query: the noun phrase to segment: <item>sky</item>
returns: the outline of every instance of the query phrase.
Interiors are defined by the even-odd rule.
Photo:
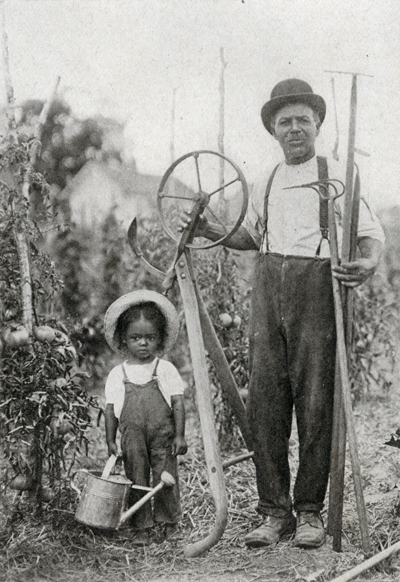
[[[400,132],[400,3],[396,0],[248,0],[3,0],[12,82],[17,104],[29,98],[47,99],[57,77],[61,77],[59,93],[71,106],[74,114],[79,117],[99,114],[117,119],[125,124],[126,156],[134,156],[140,172],[163,175],[173,159],[197,149],[218,150],[221,59],[221,48],[224,54],[225,108],[225,154],[241,168],[249,183],[282,157],[279,146],[264,129],[260,117],[261,107],[269,98],[273,85],[286,78],[297,77],[310,83],[314,91],[325,98],[328,111],[319,139],[320,152],[330,154],[337,138],[335,108],[339,127],[339,155],[346,161],[350,101],[351,75],[326,72],[330,70],[362,73],[357,78],[358,89],[356,147],[370,156],[356,154],[364,185],[374,209],[400,204],[399,169]],[[1,94],[4,102],[4,88],[0,79]]]

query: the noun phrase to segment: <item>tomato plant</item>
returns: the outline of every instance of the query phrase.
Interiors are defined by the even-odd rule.
[[[87,446],[86,432],[91,423],[91,408],[96,406],[96,401],[87,394],[83,386],[84,377],[79,369],[77,351],[59,314],[52,309],[54,296],[62,290],[62,282],[50,257],[42,251],[43,231],[54,225],[48,186],[41,174],[34,172],[30,164],[30,151],[36,141],[18,135],[18,141],[12,140],[0,152],[0,230],[0,286],[2,298],[0,308],[2,354],[0,374],[0,426],[5,463],[1,464],[1,486],[28,492],[28,507],[40,510],[43,502],[56,502],[67,485],[69,476],[81,446]],[[33,188],[40,193],[42,203],[40,217],[31,210],[29,191]],[[28,304],[23,292],[29,285]],[[21,268],[23,250],[26,254],[26,261]]]
[[[354,334],[352,346],[351,371],[352,391],[355,402],[364,398],[379,397],[384,397],[390,387],[392,381],[398,338],[399,321],[398,302],[398,292],[392,287],[384,276],[378,274],[356,290],[354,306]]]

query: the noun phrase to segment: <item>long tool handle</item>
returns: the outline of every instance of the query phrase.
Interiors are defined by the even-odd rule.
[[[328,521],[328,531],[333,537],[333,551],[341,552],[342,541],[342,523],[344,488],[346,445],[346,430],[340,382],[340,376],[337,370],[335,384],[334,419],[332,441],[331,470]],[[360,182],[358,171],[355,178],[350,210],[351,217],[345,221],[343,235],[343,248],[349,250],[348,260],[353,261],[356,257],[360,199]],[[350,288],[342,288],[343,309],[348,362],[350,362],[353,327],[354,295],[354,290]]]
[[[339,369],[338,354],[336,360],[335,374],[334,395],[333,423],[332,432],[331,458],[330,471],[329,503],[328,516],[328,533],[333,537],[332,546],[334,551],[340,552],[342,548],[342,532],[343,510],[344,485],[346,450],[346,428],[343,405],[342,389],[340,384],[341,380]]]
[[[249,459],[254,457],[254,453],[252,450],[251,452],[245,453],[236,457],[235,457],[223,462],[223,468],[224,470],[230,467]]]
[[[368,559],[331,581],[332,582],[348,582],[367,570],[371,568],[391,555],[396,552],[400,551],[400,541],[383,550],[377,554]]]
[[[207,310],[202,299],[196,283],[195,288],[197,300],[199,308],[200,320],[206,349],[213,363],[216,374],[220,382],[223,394],[232,410],[238,424],[247,447],[250,451],[252,450],[251,435],[248,424],[245,406],[231,370],[224,353]]]
[[[361,536],[363,552],[367,555],[371,553],[371,547],[368,529],[368,525],[363,493],[361,472],[358,454],[357,442],[352,409],[350,385],[349,381],[347,357],[343,316],[343,311],[341,291],[339,282],[332,274],[332,279],[336,326],[337,340],[337,357],[344,410],[351,460],[355,493]],[[334,202],[331,198],[328,205],[329,213],[330,245],[332,266],[338,265],[338,247],[336,227],[334,211]]]
[[[205,352],[201,328],[198,304],[194,284],[194,278],[191,266],[189,249],[185,249],[184,253],[179,260],[176,266],[176,271],[183,303],[193,369],[198,407],[211,492],[213,496],[216,510],[215,523],[207,537],[185,547],[184,553],[187,558],[197,557],[209,549],[219,541],[225,529],[228,516],[228,505],[222,463],[218,445],[218,440],[215,427],[215,420]]]
[[[336,373],[335,385],[334,420],[333,426],[329,507],[328,522],[328,531],[333,535],[333,551],[341,551],[342,518],[343,508],[344,482],[346,447],[346,427],[344,417],[342,390],[340,386],[340,374]],[[358,225],[359,201],[359,189],[358,192],[358,199],[354,205],[355,188],[353,192],[354,172],[354,163],[356,124],[357,98],[357,74],[353,74],[350,99],[349,127],[348,138],[343,223],[342,252],[342,260],[348,261],[354,258]],[[350,353],[352,326],[353,298],[353,290],[343,288],[342,309],[344,315],[345,335],[348,357]]]
[[[357,97],[357,76],[353,74],[350,101],[350,116],[349,125],[348,146],[346,168],[345,193],[343,219],[343,232],[342,255],[343,260],[349,260],[350,256],[351,234],[352,207],[353,193],[354,161],[355,145],[356,123]]]
[[[196,231],[199,220],[199,216],[204,209],[204,205],[201,199],[196,201],[191,211],[191,222],[183,231],[179,240],[172,263],[167,272],[164,280],[162,284],[165,290],[168,291],[172,286],[176,277],[176,272],[175,268],[178,261],[184,251],[186,245],[193,241],[195,231]]]
[[[328,521],[327,531],[332,537],[332,548],[334,552],[342,552],[342,536],[343,516],[344,494],[346,451],[347,436],[345,414],[343,404],[343,399],[338,358],[336,364],[334,395],[334,403],[331,452],[329,498]],[[349,349],[347,349],[347,361],[350,362]],[[347,328],[346,326],[346,341],[348,342]]]

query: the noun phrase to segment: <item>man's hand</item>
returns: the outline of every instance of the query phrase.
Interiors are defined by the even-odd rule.
[[[186,210],[182,210],[179,215],[178,220],[177,226],[177,230],[182,233],[185,228],[186,228],[191,224],[192,220],[191,212]],[[208,223],[207,219],[202,215],[198,219],[197,227],[196,229],[195,236],[205,236],[206,231]]]
[[[359,286],[375,273],[378,266],[383,247],[382,242],[368,237],[364,237],[358,240],[358,246],[362,257],[352,262],[344,262],[339,266],[332,268],[333,274],[344,286],[353,288]]]
[[[344,286],[354,288],[360,285],[373,275],[377,267],[377,263],[371,258],[361,258],[353,262],[343,262],[340,266],[334,267],[332,269],[334,277],[340,281]]]
[[[172,456],[182,455],[186,454],[188,447],[185,438],[182,436],[176,436],[173,441],[172,446]]]

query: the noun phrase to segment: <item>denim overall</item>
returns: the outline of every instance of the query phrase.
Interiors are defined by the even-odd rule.
[[[322,509],[329,477],[333,407],[336,337],[330,259],[319,257],[320,243],[315,257],[287,256],[269,252],[260,252],[256,267],[252,298],[250,329],[250,376],[248,414],[254,449],[260,512],[265,515],[286,516],[292,509],[288,455],[293,409],[295,407],[299,438],[299,467],[294,488],[294,508],[298,511]],[[327,238],[327,208],[320,204],[320,226],[322,238]],[[327,160],[319,161],[319,179],[327,177]],[[266,208],[273,175],[266,193]],[[265,211],[265,225],[268,219]]]
[[[153,487],[159,483],[161,474],[164,470],[170,473],[177,483],[172,487],[165,487],[154,496],[154,506],[152,511],[150,502],[146,503],[132,516],[131,521],[132,526],[138,529],[150,528],[153,524],[153,520],[159,523],[174,524],[179,520],[181,512],[178,481],[177,458],[172,456],[172,444],[175,434],[173,414],[159,389],[157,375],[158,358],[152,374],[152,379],[146,384],[138,385],[129,381],[123,366],[125,390],[125,398],[120,418],[121,445],[126,476],[136,485],[150,487],[150,471],[152,475]],[[129,501],[130,505],[136,502],[145,493],[132,489]]]

